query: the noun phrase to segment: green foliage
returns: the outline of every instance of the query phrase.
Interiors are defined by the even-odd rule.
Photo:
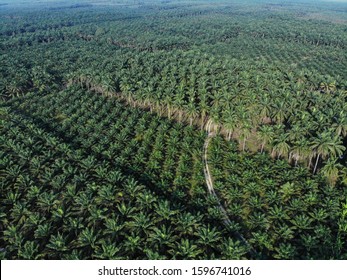
[[[346,259],[346,199],[347,171],[345,159],[347,128],[347,61],[344,4],[307,4],[303,14],[301,4],[279,5],[265,1],[193,1],[159,1],[133,2],[117,0],[116,8],[104,0],[100,5],[73,3],[53,3],[45,10],[37,6],[23,10],[7,5],[0,8],[0,200],[0,258],[15,259],[235,259],[258,258],[281,259]],[[208,159],[216,192],[231,221],[229,227],[225,227],[217,198],[207,194],[202,155],[206,131],[218,134],[209,147]],[[247,242],[240,241],[236,233],[241,233]]]
[[[346,253],[347,243],[336,234],[344,228],[345,219],[341,217],[341,204],[345,201],[346,190],[339,186],[334,187],[325,183],[325,179],[319,175],[314,176],[301,167],[289,167],[286,162],[272,159],[266,154],[239,154],[233,144],[219,137],[213,139],[210,148],[211,157],[209,157],[210,167],[212,171],[216,190],[224,204],[231,219],[238,221],[241,225],[239,230],[255,249],[267,258],[290,259],[322,259],[341,258]],[[217,158],[213,157],[217,152],[222,156]]]
[[[201,150],[205,133],[157,117],[137,109],[127,107],[120,103],[77,88],[70,88],[57,94],[38,95],[33,93],[7,102],[9,117],[1,129],[1,161],[9,164],[0,168],[2,186],[1,199],[4,203],[1,217],[3,233],[0,243],[4,248],[5,258],[43,259],[109,259],[143,259],[148,257],[169,258],[219,258],[224,255],[219,243],[229,238],[229,233],[223,229],[221,222],[203,214],[209,206],[206,199],[203,176],[195,173],[202,173],[202,169],[193,167],[200,161],[190,150]],[[50,117],[58,111],[71,117],[73,112],[74,120],[62,123]],[[32,156],[22,161],[23,155],[30,150]],[[98,115],[88,109],[92,106],[98,107]],[[163,170],[156,168],[152,163],[156,159]],[[143,133],[143,139],[138,138],[139,133]],[[143,157],[135,157],[136,154],[143,154]],[[101,146],[95,151],[94,146]],[[180,183],[174,178],[181,178]]]

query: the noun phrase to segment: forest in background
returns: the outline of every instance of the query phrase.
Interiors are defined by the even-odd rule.
[[[284,3],[269,3],[265,1],[116,1],[55,2],[33,5],[23,10],[26,3],[0,6],[0,48],[1,52],[0,77],[0,182],[1,190],[0,253],[2,258],[15,259],[317,259],[346,259],[347,207],[346,197],[347,75],[347,5],[343,3],[319,3],[288,1]],[[208,191],[204,165],[209,165],[215,196]],[[225,214],[231,222],[226,225]],[[204,146],[207,150],[204,163]]]

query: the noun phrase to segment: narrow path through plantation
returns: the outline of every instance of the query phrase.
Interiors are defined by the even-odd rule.
[[[223,216],[223,223],[227,228],[231,229],[233,224],[228,215],[226,211],[222,205],[215,191],[213,186],[213,182],[212,178],[208,164],[208,146],[212,138],[217,135],[215,131],[210,131],[211,123],[207,123],[209,124],[205,128],[209,131],[203,146],[203,155],[204,171],[205,179],[207,186],[210,195],[214,196],[217,202],[218,202],[218,206]],[[103,90],[98,87],[93,86],[93,90],[105,96],[110,97],[114,97],[126,103],[126,105],[137,108],[141,108],[144,109],[143,106],[139,106],[139,104],[133,103],[128,101],[126,97],[125,97],[120,93],[108,92],[106,95]],[[239,240],[249,248],[251,255],[256,257],[258,255],[251,245],[248,242],[237,230],[233,229],[231,230]],[[180,122],[182,120],[177,120]]]
[[[206,138],[203,149],[204,174],[205,176],[206,184],[210,195],[214,196],[217,202],[218,202],[218,206],[223,216],[223,223],[224,223],[226,227],[230,228],[232,225],[232,223],[226,211],[222,205],[215,191],[213,186],[213,182],[210,171],[208,163],[208,147],[211,140],[215,135],[215,133],[214,132],[210,132]],[[233,230],[234,233],[237,238],[242,242],[250,249],[250,253],[254,256],[258,254],[256,252],[243,236],[237,231]]]

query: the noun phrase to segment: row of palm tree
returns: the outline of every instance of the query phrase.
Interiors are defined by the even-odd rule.
[[[242,244],[231,239],[231,235],[223,227],[218,213],[213,212],[215,205],[206,198],[199,152],[204,136],[202,132],[157,117],[137,109],[133,109],[115,101],[73,87],[62,92],[40,96],[34,93],[7,102],[2,116],[4,120],[1,127],[1,171],[3,211],[3,235],[0,240],[4,258],[47,259],[89,259],[93,258],[112,259],[187,259],[240,258],[249,252]],[[226,249],[231,243],[238,250],[233,253]],[[95,112],[90,110],[91,106],[97,108]]]
[[[238,9],[228,6],[214,8],[198,7],[174,7],[170,10],[151,4],[142,8],[96,9],[92,11],[66,10],[62,13],[39,13],[35,11],[0,17],[0,48],[3,52],[0,67],[0,96],[2,100],[0,113],[1,147],[0,160],[1,194],[0,253],[2,258],[140,258],[202,259],[207,258],[247,258],[249,250],[221,226],[221,216],[214,200],[206,194],[201,155],[205,131],[218,133],[229,141],[217,138],[210,156],[217,188],[233,221],[234,231],[243,233],[263,258],[345,258],[345,218],[341,213],[343,186],[346,182],[344,163],[345,141],[347,131],[345,39],[343,25],[298,21],[290,14],[259,13],[246,5]],[[308,166],[316,176],[311,176],[302,165]]]
[[[7,221],[4,225],[4,243],[7,258],[182,258],[241,258],[248,250],[236,241],[228,241],[228,235],[221,227],[220,213],[214,213],[215,203],[206,198],[200,155],[205,134],[191,127],[173,123],[137,109],[127,108],[113,99],[109,99],[72,87],[63,92],[41,96],[32,94],[8,102],[2,114],[3,121],[1,144],[5,152],[0,155],[4,168],[1,172],[3,184],[7,191],[3,207]],[[341,196],[340,190],[324,186],[324,180],[318,176],[313,177],[303,168],[292,168],[283,160],[273,161],[265,154],[253,155],[237,153],[237,145],[218,136],[212,143],[209,157],[216,189],[234,222],[233,229],[243,232],[252,245],[266,258],[340,258],[345,250],[334,238],[337,226]],[[309,246],[305,238],[318,230],[322,231]],[[321,208],[321,197],[331,197],[322,213],[318,213]],[[320,237],[329,239],[326,246],[318,248]],[[235,249],[232,255],[229,246]],[[203,214],[208,209],[208,214]]]
[[[91,62],[99,65],[96,69],[103,68],[104,61],[119,56],[113,52],[119,50],[128,51],[136,53],[146,51],[151,52],[193,50],[215,56],[221,61],[233,59],[251,64],[255,61],[263,61],[265,68],[269,65],[283,69],[290,69],[287,72],[307,69],[337,77],[346,75],[346,58],[344,46],[346,45],[343,26],[338,24],[322,24],[316,21],[299,20],[290,14],[281,16],[282,20],[268,11],[256,12],[249,7],[244,6],[240,9],[251,10],[247,15],[239,13],[225,4],[225,7],[206,8],[174,6],[171,11],[165,11],[154,5],[145,6],[141,10],[126,8],[117,10],[100,8],[86,13],[75,9],[67,10],[63,13],[43,13],[34,10],[27,14],[18,12],[17,16],[10,14],[0,19],[1,48],[4,52],[3,62],[0,69],[5,79],[0,87],[1,95],[18,95],[32,89],[43,89],[41,85],[34,84],[30,69],[43,66],[42,74],[49,73],[48,69],[57,69],[54,73],[54,79],[48,82],[58,84],[68,72],[89,67]],[[330,83],[324,79],[318,82]],[[188,14],[184,9],[190,9]],[[193,10],[198,8],[198,14]],[[47,48],[53,51],[46,52]]]
[[[254,150],[255,145],[260,152],[267,150],[275,157],[287,159],[295,164],[304,163],[315,172],[322,161],[331,156],[335,159],[343,155],[345,149],[342,144],[347,131],[347,117],[344,112],[346,108],[344,100],[346,93],[342,85],[338,87],[334,81],[328,84],[319,83],[319,75],[305,78],[306,73],[299,73],[295,76],[280,72],[261,73],[258,71],[262,64],[244,67],[252,70],[253,75],[236,67],[242,67],[234,65],[234,69],[228,64],[222,64],[204,56],[198,63],[194,54],[190,55],[182,53],[178,56],[170,57],[160,65],[153,63],[159,55],[153,54],[137,55],[117,73],[115,78],[110,74],[101,75],[89,70],[72,73],[68,78],[68,84],[76,83],[108,96],[114,95],[132,106],[145,108],[160,115],[200,127],[205,130],[219,132],[228,139],[234,138],[239,141],[242,150],[249,149]],[[184,67],[195,63],[195,67]],[[230,85],[238,83],[237,88]],[[262,89],[266,82],[266,90]],[[166,54],[160,53],[161,58]],[[336,117],[335,112],[340,112]],[[306,79],[305,83],[300,79]]]
[[[345,223],[341,216],[340,204],[345,202],[343,185],[333,187],[324,180],[326,173],[330,173],[330,179],[335,182],[338,178],[337,172],[333,171],[335,165],[330,161],[321,169],[319,174],[313,176],[304,167],[290,167],[286,160],[273,160],[264,154],[251,155],[238,153],[236,144],[228,141],[219,136],[212,139],[209,148],[208,158],[215,189],[229,216],[236,222],[236,226],[255,249],[262,248],[262,252],[266,252],[278,258],[305,259],[324,259],[339,258],[346,255],[347,249],[345,238],[347,231],[342,227]]]

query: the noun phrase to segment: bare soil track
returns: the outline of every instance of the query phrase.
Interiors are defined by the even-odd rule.
[[[211,140],[215,135],[215,133],[214,132],[210,132],[206,138],[203,149],[203,151],[204,173],[207,187],[210,194],[211,195],[215,197],[216,201],[218,201],[218,206],[223,216],[223,222],[226,227],[230,229],[231,228],[233,223],[232,222],[229,217],[226,211],[222,205],[215,191],[213,186],[213,182],[210,171],[208,163],[208,146]],[[238,239],[248,247],[252,256],[257,256],[257,253],[247,241],[239,232],[232,229],[233,232]]]

